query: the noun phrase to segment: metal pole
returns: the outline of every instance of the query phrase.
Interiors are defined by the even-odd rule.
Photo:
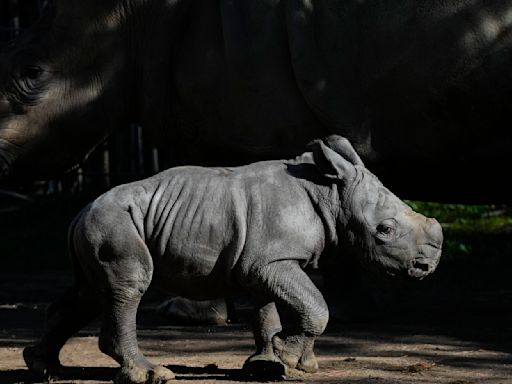
[[[138,177],[142,177],[144,174],[144,154],[143,137],[142,128],[140,125],[136,125],[137,139],[137,153],[138,173]]]
[[[142,129],[139,125],[135,124],[131,124],[131,141],[130,145],[131,149],[130,158],[131,168],[130,172],[132,173],[131,178],[133,179],[140,178],[144,173],[144,157],[143,148]]]
[[[83,169],[81,166],[77,171],[77,184],[78,192],[83,192],[84,186],[84,180]]]
[[[110,149],[107,143],[106,142],[103,146],[103,172],[104,180],[103,180],[105,188],[110,188],[111,184],[111,176],[110,155]]]
[[[47,2],[44,0],[38,0],[37,3],[38,11],[38,15],[41,16],[45,7]]]
[[[20,24],[19,11],[18,0],[9,0],[9,3],[11,11],[12,18],[11,19],[12,37],[18,36],[20,32]]]
[[[153,147],[152,149],[151,147],[151,172],[154,174],[158,173],[160,169],[158,149]]]

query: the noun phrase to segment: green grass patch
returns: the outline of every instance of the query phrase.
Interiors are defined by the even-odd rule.
[[[512,253],[512,212],[507,206],[487,205],[473,205],[443,204],[427,202],[406,201],[413,209],[437,220],[442,223],[444,232],[443,257],[443,262],[469,262],[474,265],[485,264],[489,266],[495,265],[500,260],[507,263]]]

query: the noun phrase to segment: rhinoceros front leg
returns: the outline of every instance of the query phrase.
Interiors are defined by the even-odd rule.
[[[272,340],[275,335],[282,330],[281,320],[274,302],[271,302],[258,308],[254,326],[254,336],[258,354],[273,354],[273,349]]]
[[[297,262],[286,260],[268,264],[255,269],[249,277],[249,288],[257,295],[264,295],[272,300],[288,314],[286,321],[282,326],[282,331],[272,337],[272,345],[274,353],[287,367],[300,369],[306,372],[317,372],[318,364],[313,351],[315,338],[323,333],[328,321],[328,308],[324,298],[305,272],[301,269]],[[272,365],[274,356],[270,355],[269,361]],[[273,312],[270,308],[266,308],[267,311]]]

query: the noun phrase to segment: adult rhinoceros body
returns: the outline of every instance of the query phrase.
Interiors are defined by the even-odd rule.
[[[175,154],[177,163],[236,164],[262,159],[285,158],[298,154],[309,139],[330,133],[339,133],[349,138],[371,169],[403,196],[434,199],[511,199],[510,187],[503,187],[500,175],[511,154],[512,132],[507,127],[511,108],[512,0],[476,1],[348,1],[332,0],[240,1],[120,0],[55,0],[46,17],[2,56],[0,71],[0,167],[5,173],[41,175],[62,171],[80,160],[113,129],[129,120],[141,122],[148,137]]]

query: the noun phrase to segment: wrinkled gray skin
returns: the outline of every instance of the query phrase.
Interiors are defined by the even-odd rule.
[[[40,343],[24,351],[27,366],[37,374],[46,374],[58,366],[58,352],[67,339],[101,310],[103,320],[99,343],[101,350],[116,360],[122,367],[115,381],[133,383],[156,383],[174,377],[165,367],[155,367],[144,358],[137,346],[135,318],[139,302],[150,283],[196,300],[212,299],[247,291],[259,302],[255,324],[256,353],[247,360],[245,367],[249,372],[283,375],[289,367],[315,373],[318,366],[313,350],[315,338],[323,332],[328,322],[328,308],[322,296],[303,269],[307,264],[314,264],[327,248],[334,248],[340,257],[352,254],[365,264],[393,276],[423,278],[434,271],[441,255],[442,231],[438,222],[413,211],[386,188],[365,167],[348,141],[340,137],[330,137],[326,142],[331,148],[320,141],[313,142],[310,150],[294,160],[261,162],[236,168],[177,167],[144,180],[116,187],[100,197],[82,211],[70,228],[70,243],[76,275],[75,289],[50,310],[49,326]],[[288,313],[284,322],[280,321],[280,313]]]
[[[509,127],[512,93],[512,0],[380,1],[338,0],[227,1],[203,2],[192,0],[54,0],[44,20],[17,41],[0,56],[0,171],[7,175],[41,177],[58,174],[74,165],[115,128],[124,127],[127,120],[141,123],[148,138],[174,156],[175,164],[239,165],[263,159],[292,158],[300,153],[308,141],[334,132],[349,138],[371,170],[403,197],[434,200],[511,200],[512,188],[502,181],[502,167],[509,163],[512,145],[512,131]]]

